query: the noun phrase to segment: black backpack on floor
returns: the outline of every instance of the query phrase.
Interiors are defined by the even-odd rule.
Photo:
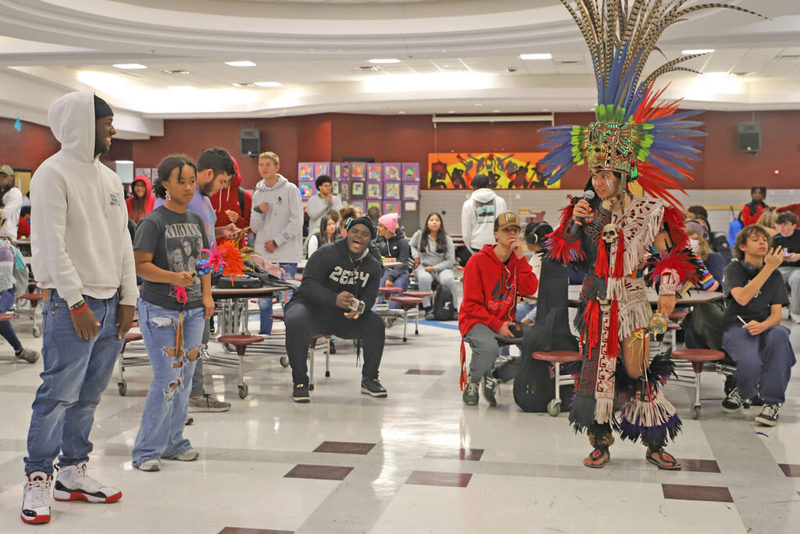
[[[440,321],[445,321],[454,319],[457,314],[454,304],[454,298],[450,290],[445,285],[439,285],[434,293],[433,297],[432,310],[435,320]]]

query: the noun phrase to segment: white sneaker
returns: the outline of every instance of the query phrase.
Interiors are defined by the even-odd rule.
[[[68,466],[60,469],[56,478],[54,490],[54,498],[58,501],[82,500],[92,503],[112,503],[121,500],[122,494],[120,490],[102,484],[86,474],[87,465],[85,461],[81,464]]]
[[[800,323],[800,314],[790,313],[791,319],[792,321],[796,323]]]
[[[147,472],[155,472],[160,471],[161,465],[159,459],[150,459],[143,462],[136,466],[139,470]]]
[[[21,514],[21,518],[23,522],[31,524],[49,523],[51,515],[50,509],[51,505],[51,499],[50,494],[52,479],[50,476],[42,472],[34,472],[28,476],[23,489],[23,502]]]
[[[199,452],[193,448],[189,448],[170,458],[169,459],[180,461],[195,461],[199,456]]]

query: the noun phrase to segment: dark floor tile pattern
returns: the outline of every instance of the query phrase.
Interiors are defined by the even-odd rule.
[[[408,369],[405,374],[410,375],[420,375],[437,376],[442,375],[446,372],[444,370],[430,369]]]
[[[418,485],[437,486],[466,488],[470,481],[472,474],[468,473],[451,473],[424,471],[413,471],[406,481],[406,484]]]
[[[779,466],[784,473],[788,477],[800,477],[800,465],[794,464],[779,464]]]
[[[662,484],[662,490],[665,499],[681,500],[702,501],[722,502],[733,503],[733,499],[727,487],[687,485],[675,484]]]
[[[243,528],[235,527],[226,527],[217,534],[293,534],[294,531],[279,530],[267,529]]]
[[[330,441],[324,441],[312,452],[349,454],[365,455],[368,453],[375,447],[374,443],[342,442]]]
[[[352,471],[353,467],[340,466],[314,465],[310,464],[298,464],[283,477],[288,478],[299,478],[325,480],[342,480]]]
[[[711,473],[720,473],[721,471],[717,462],[713,460],[693,459],[685,459],[681,458],[680,460],[683,471]]]
[[[469,449],[461,448],[459,449],[430,449],[425,455],[426,458],[448,459],[457,459],[469,461],[479,461],[484,453],[484,449]]]

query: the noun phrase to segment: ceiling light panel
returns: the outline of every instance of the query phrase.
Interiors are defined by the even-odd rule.
[[[552,60],[552,54],[548,53],[524,53],[520,54],[519,58],[526,61],[533,61]]]
[[[248,60],[240,60],[238,61],[233,61],[225,62],[226,65],[233,67],[255,67],[256,63],[253,62]]]
[[[125,63],[123,64],[114,64],[113,67],[123,70],[142,70],[147,69],[147,66],[141,64],[135,63]]]

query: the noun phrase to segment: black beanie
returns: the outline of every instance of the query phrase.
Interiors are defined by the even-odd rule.
[[[107,102],[101,98],[94,94],[94,108],[95,120],[115,115]]]
[[[361,224],[367,227],[370,231],[372,240],[376,239],[376,229],[374,225],[370,219],[364,216],[352,219],[347,223],[346,228],[348,230],[353,226],[357,224]]]

